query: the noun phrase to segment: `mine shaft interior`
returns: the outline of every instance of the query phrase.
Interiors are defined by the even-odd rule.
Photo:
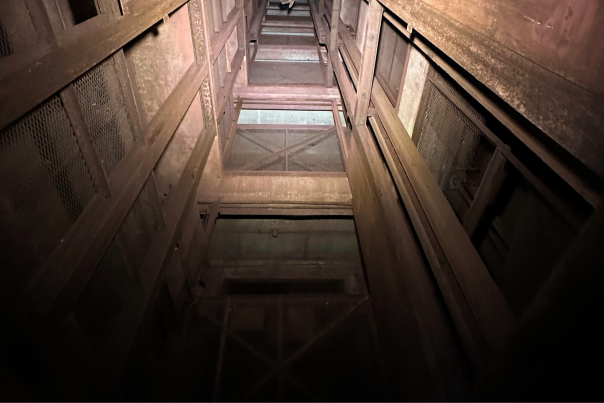
[[[598,322],[602,312],[604,277],[604,79],[604,7],[599,1],[407,0],[1,0],[0,5],[0,316],[0,400],[31,401],[531,401],[602,401],[603,334]]]

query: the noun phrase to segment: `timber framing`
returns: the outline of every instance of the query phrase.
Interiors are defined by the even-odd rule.
[[[31,300],[33,311],[44,315],[48,333],[53,334],[53,330],[62,325],[62,319],[69,313],[110,243],[160,157],[201,85],[204,76],[209,70],[194,63],[147,127],[146,136],[154,141],[148,146],[139,148],[124,159],[122,169],[126,172],[132,172],[136,174],[120,176],[120,180],[112,183],[114,191],[110,200],[98,194],[68,233],[39,273],[32,281],[28,288],[27,293]],[[95,233],[90,234],[91,228],[95,229]]]
[[[480,370],[494,356],[500,356],[510,341],[511,334],[516,328],[516,322],[503,297],[429,170],[398,118],[395,109],[378,81],[373,79],[373,68],[369,74],[358,73],[375,65],[375,50],[371,41],[365,44],[363,51],[368,50],[366,55],[359,51],[344,24],[340,21],[337,37],[331,30],[331,38],[337,42],[329,46],[329,53],[348,114],[353,122],[353,139],[349,150],[348,171],[354,200],[360,197],[359,188],[363,180],[359,179],[354,154],[372,153],[373,145],[363,139],[371,136],[365,127],[368,115],[369,99],[362,103],[361,111],[357,112],[360,99],[356,90],[369,91],[377,116],[370,117],[369,121],[403,202],[410,215],[412,225],[427,256],[428,264],[436,278],[465,350],[475,370]],[[375,163],[366,162],[365,177],[370,186],[377,186],[373,192],[382,195],[389,185],[385,178],[380,185],[380,177],[386,175],[372,168]],[[376,241],[362,240],[364,231],[376,231],[357,222],[364,254],[367,247],[363,244]],[[431,310],[439,310],[435,307],[430,308],[430,301],[423,300],[418,307],[424,317]],[[447,351],[441,351],[436,357],[437,362],[448,362]],[[410,265],[417,274],[422,273],[422,265],[419,261]],[[377,22],[366,24],[379,32],[381,15]],[[386,204],[383,211],[397,211]],[[369,160],[374,161],[380,158],[375,153]],[[384,341],[386,351],[393,346]],[[434,346],[438,346],[443,341],[433,340]],[[412,284],[422,284],[417,277]],[[370,211],[369,206],[364,206],[362,211]],[[381,305],[378,299],[375,303],[376,308]],[[391,248],[399,248],[399,244],[393,244]],[[360,211],[361,206],[353,207],[356,211]],[[390,199],[383,196],[382,203]],[[390,220],[383,219],[387,227]],[[383,252],[386,257],[393,252]],[[394,193],[389,198],[398,198]],[[370,284],[372,275],[368,272]],[[377,314],[378,324],[381,317]]]
[[[44,53],[27,67],[0,79],[0,130],[20,117],[115,52],[170,13],[185,4],[187,0],[170,0],[164,2],[160,2],[150,9],[140,7],[128,15],[110,21],[89,33],[81,36],[75,40],[53,49],[48,53]]]

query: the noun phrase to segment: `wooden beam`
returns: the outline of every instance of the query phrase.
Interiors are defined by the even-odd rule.
[[[232,147],[233,142],[236,135],[238,125],[238,121],[243,103],[243,99],[239,97],[235,108],[233,121],[229,129],[229,133],[227,139],[227,143],[225,147],[224,153],[222,157],[223,159],[223,166],[225,165],[229,158]]]
[[[106,173],[92,141],[91,135],[84,119],[83,113],[76,95],[75,90],[72,85],[69,85],[60,92],[60,97],[68,117],[72,125],[78,145],[81,151],[93,181],[96,192],[110,198],[111,193]]]
[[[229,73],[225,79],[224,87],[220,93],[217,97],[218,106],[216,112],[216,116],[221,116],[225,110],[228,102],[229,102],[238,73],[239,74],[242,64],[244,56],[244,51],[240,49],[234,56],[232,65],[233,67],[232,71]]]
[[[266,20],[262,22],[263,27],[264,26],[277,27],[281,27],[285,28],[285,27],[308,28],[314,28],[314,25],[312,21],[286,20]]]
[[[314,25],[316,31],[319,44],[324,45],[325,43],[325,31],[321,22],[321,12],[317,9],[317,5],[314,0],[309,0],[310,10]],[[324,0],[320,0],[322,5],[324,2]]]
[[[397,157],[391,142],[385,129],[378,117],[370,117],[369,121],[375,134],[376,139],[387,163],[394,182],[400,195],[431,269],[442,293],[463,347],[475,372],[479,372],[484,369],[484,365],[491,357],[483,337],[456,279],[431,227],[419,200],[414,192],[407,176]]]
[[[352,81],[348,78],[348,74],[346,73],[344,64],[339,58],[337,53],[331,53],[331,63],[334,67],[334,71],[339,85],[340,90],[342,93],[342,98],[346,107],[348,116],[354,116],[356,103],[356,93],[354,89]]]
[[[136,149],[125,157],[121,165],[122,172],[128,172],[128,175],[115,175],[116,180],[112,183],[113,191],[111,198],[106,198],[102,195],[96,195],[53,253],[26,289],[26,295],[31,301],[31,310],[38,315],[43,315],[42,320],[46,335],[50,337],[58,331],[65,318],[72,308],[110,243],[119,229],[123,221],[163,152],[200,87],[204,75],[208,74],[208,69],[194,64],[187,72],[156,114],[145,130],[150,145]]]
[[[331,12],[333,24],[331,24],[331,28],[329,36],[328,51],[330,57],[331,63],[328,63],[327,67],[326,82],[326,86],[331,87],[333,84],[333,73],[336,66],[333,59],[333,55],[337,54],[338,50],[338,29],[340,10],[342,0],[332,0],[332,8]],[[321,15],[321,26],[323,17]]]
[[[213,64],[217,58],[230,37],[234,29],[241,17],[241,6],[237,5],[232,9],[227,18],[227,22],[223,26],[218,35],[212,38],[211,51],[211,63]]]
[[[493,154],[482,179],[480,185],[472,203],[470,209],[463,222],[464,227],[469,237],[472,237],[476,229],[488,206],[493,203],[503,184],[505,177],[505,166],[507,162],[507,158],[502,153],[498,147]]]
[[[243,98],[244,101],[251,100],[276,100],[280,101],[301,100],[337,100],[341,97],[337,88],[327,88],[319,86],[249,86],[244,88],[234,87],[234,96]]]
[[[23,115],[113,53],[135,38],[165,16],[184,4],[187,0],[168,0],[157,4],[153,7],[142,9],[114,20],[61,46],[41,56],[26,68],[21,69],[0,80],[0,129],[2,129]]]
[[[334,100],[332,107],[332,111],[334,122],[336,128],[339,141],[339,145],[341,154],[343,159],[344,164],[345,168],[347,163],[348,157],[348,144],[346,141],[344,134],[344,128],[342,124],[339,112],[337,105]]]
[[[371,91],[374,79],[374,72],[376,61],[382,18],[383,8],[377,0],[369,0],[369,7],[367,13],[364,40],[361,61],[359,70],[359,76],[357,88],[357,96],[355,110],[353,117],[353,124],[356,126],[366,124],[367,117],[367,113],[371,96]]]
[[[350,144],[348,174],[352,194],[353,212],[368,281],[372,294],[376,318],[378,323],[394,400],[443,400],[442,390],[437,390],[434,380],[434,364],[427,360],[426,344],[422,345],[422,340],[429,340],[417,321],[410,289],[411,285],[402,281],[400,267],[410,270],[410,264],[417,264],[418,255],[414,253],[404,255],[397,251],[397,246],[403,246],[402,241],[391,232],[398,223],[394,216],[402,218],[400,207],[396,207],[385,216],[385,208],[380,201],[384,200],[392,207],[397,202],[387,195],[381,196],[381,192],[388,191],[385,171],[370,157],[364,156],[366,151],[359,142],[359,129],[365,132],[360,136],[369,137],[366,126],[353,127],[354,134]],[[413,240],[405,246],[413,248]],[[400,229],[407,233],[404,223]],[[380,169],[381,173],[376,176],[376,169]],[[403,262],[403,258],[412,260]]]

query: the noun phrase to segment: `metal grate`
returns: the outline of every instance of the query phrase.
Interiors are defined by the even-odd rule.
[[[1,20],[0,23],[0,59],[1,59],[10,55],[13,53],[10,44],[9,39],[7,33],[4,31]]]
[[[430,170],[435,177],[441,189],[449,201],[453,203],[452,195],[453,190],[461,190],[466,181],[466,171],[472,169],[472,163],[481,132],[458,108],[431,83],[427,82],[426,89],[430,93],[424,121],[417,146],[420,153],[427,163]]]
[[[127,268],[114,241],[109,247],[81,295],[74,308],[74,313],[79,323],[91,344],[97,351],[102,352],[105,347],[127,297],[130,287]]]
[[[73,83],[87,125],[90,131],[95,148],[107,173],[111,172],[133,145],[135,141],[133,131],[127,111],[124,97],[113,61],[109,58],[85,74]]]
[[[149,182],[153,179],[149,178],[146,184],[132,206],[121,227],[120,231],[126,239],[135,268],[139,268],[148,251],[154,236],[161,222],[161,212],[155,207],[152,192],[155,192],[155,187]]]
[[[444,86],[456,97],[456,99],[460,101],[477,119],[483,123],[485,123],[485,117],[475,109],[465,96],[461,93],[453,83],[437,70],[435,68],[433,80]]]
[[[2,208],[3,221],[10,221],[19,231],[13,235],[15,239],[22,239],[41,263],[52,251],[58,242],[80,215],[95,193],[91,177],[78,145],[68,117],[58,96],[54,96],[29,113],[12,125],[0,132],[0,192],[4,194],[5,202]]]

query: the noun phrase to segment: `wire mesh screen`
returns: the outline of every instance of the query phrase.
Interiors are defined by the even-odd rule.
[[[99,352],[103,351],[114,327],[129,292],[131,283],[128,277],[128,272],[119,250],[114,241],[109,247],[74,307],[74,314],[92,346]]]
[[[13,124],[0,132],[0,193],[3,193],[2,220],[4,226],[13,227],[11,242],[19,243],[28,255],[34,255],[40,264],[50,254],[60,240],[80,215],[95,193],[91,177],[76,140],[72,127],[59,97],[54,96]]]
[[[485,117],[474,108],[468,100],[457,88],[452,82],[443,75],[436,70],[434,70],[434,81],[438,82],[447,88],[451,94],[465,106],[477,119],[483,123],[485,123]]]
[[[7,33],[5,31],[2,25],[2,23],[0,20],[0,59],[8,56],[12,54],[12,50],[10,44]]]
[[[456,106],[431,83],[427,81],[425,90],[429,92],[429,98],[424,121],[417,146],[418,150],[425,160],[430,170],[435,177],[441,189],[451,204],[453,204],[452,193],[455,189],[461,191],[466,181],[466,172],[472,169],[472,164],[481,132]]]
[[[139,268],[143,261],[148,251],[154,236],[160,225],[161,219],[161,212],[153,199],[153,192],[157,192],[151,178],[150,177],[132,206],[120,229],[120,234],[124,237],[129,249],[129,253],[134,269]]]
[[[91,134],[93,143],[105,169],[109,174],[121,160],[135,142],[133,131],[127,111],[124,97],[113,61],[110,57],[74,82],[74,87],[87,125]]]

